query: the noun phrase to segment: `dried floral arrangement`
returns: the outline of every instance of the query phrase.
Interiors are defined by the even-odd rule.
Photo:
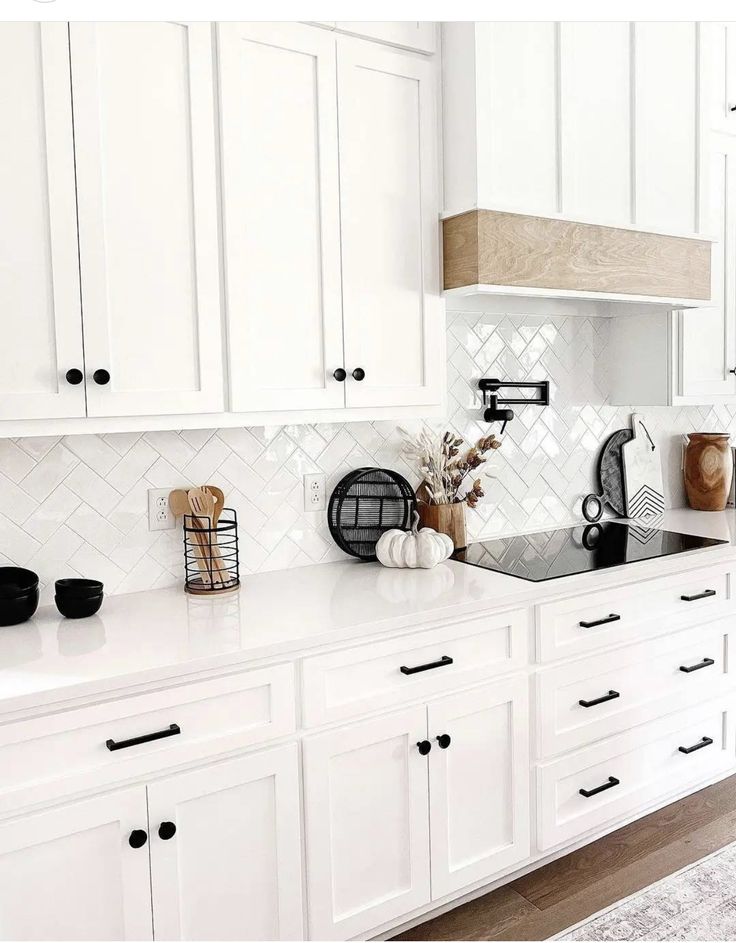
[[[480,477],[473,478],[472,474],[487,461],[487,453],[500,447],[502,442],[492,434],[481,438],[462,454],[463,439],[448,431],[441,436],[424,430],[414,437],[400,428],[404,443],[402,453],[405,458],[415,463],[422,478],[422,482],[417,492],[419,498],[430,504],[440,505],[466,502],[473,509],[484,495]]]

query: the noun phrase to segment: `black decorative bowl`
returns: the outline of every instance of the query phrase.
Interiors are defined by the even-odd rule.
[[[347,553],[364,560],[376,560],[375,548],[377,541],[385,531],[396,528],[405,530],[410,527],[416,504],[415,494],[410,484],[398,473],[392,470],[375,468],[362,468],[348,474],[338,484],[331,495],[328,507],[328,523],[331,535],[339,547]]]
[[[55,601],[57,608],[61,614],[67,618],[74,619],[89,617],[97,613],[102,605],[104,595],[101,591],[98,595],[90,596],[81,596],[63,595],[55,594]]]
[[[38,575],[28,569],[17,567],[0,567],[0,626],[9,626],[22,623],[31,618],[37,609],[39,600]]]
[[[78,598],[91,597],[102,595],[103,591],[103,583],[97,580],[77,578],[64,578],[56,581],[55,586],[56,595],[66,598]]]

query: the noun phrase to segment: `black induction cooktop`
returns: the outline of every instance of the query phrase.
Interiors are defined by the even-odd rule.
[[[542,581],[724,544],[728,541],[650,528],[644,525],[614,521],[605,522],[477,542],[454,554],[453,559],[476,566],[532,581]]]

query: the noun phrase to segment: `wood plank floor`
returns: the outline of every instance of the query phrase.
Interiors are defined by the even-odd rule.
[[[736,840],[736,775],[656,812],[488,894],[418,926],[394,938],[398,940],[544,940],[600,910]]]

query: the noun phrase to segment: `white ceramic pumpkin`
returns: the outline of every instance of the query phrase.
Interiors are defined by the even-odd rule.
[[[380,563],[387,567],[414,568],[431,568],[448,559],[455,549],[451,538],[430,528],[419,529],[419,514],[415,511],[411,530],[392,529],[384,533],[379,539],[376,546],[376,555]]]

